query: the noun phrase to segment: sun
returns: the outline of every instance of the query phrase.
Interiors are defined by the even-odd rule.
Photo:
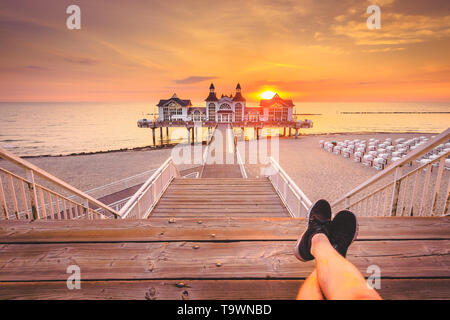
[[[268,90],[266,91],[265,91],[260,94],[261,98],[266,99],[271,99],[276,93],[272,91]]]

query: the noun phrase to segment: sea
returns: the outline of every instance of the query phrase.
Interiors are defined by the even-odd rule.
[[[0,107],[0,146],[20,156],[64,155],[138,148],[153,145],[152,130],[147,128],[137,128],[137,121],[142,118],[153,119],[157,112],[154,102],[113,102],[1,102]],[[328,103],[297,102],[294,111],[296,119],[309,119],[313,121],[313,128],[300,130],[302,135],[315,134],[357,132],[373,133],[382,132],[405,132],[438,133],[450,127],[450,102],[416,102]],[[169,134],[173,139],[168,139],[164,130],[164,140],[160,138],[158,129],[156,140],[158,146],[187,141],[187,129],[171,128]]]

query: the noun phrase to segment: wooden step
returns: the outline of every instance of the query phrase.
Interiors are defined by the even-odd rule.
[[[248,179],[226,178],[222,179],[212,178],[188,179],[176,178],[169,186],[151,213],[150,218],[157,217],[203,217],[230,216],[253,217],[257,216],[264,217],[272,216],[287,217],[289,213],[276,192],[271,183],[268,179]]]

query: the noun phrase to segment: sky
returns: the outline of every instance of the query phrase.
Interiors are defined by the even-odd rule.
[[[0,5],[0,40],[2,44],[0,64],[0,101],[151,101],[168,98],[175,92],[180,97],[201,105],[208,94],[209,84],[213,82],[219,94],[232,94],[239,81],[243,93],[250,103],[257,101],[264,90],[272,90],[297,102],[443,101],[450,101],[450,0],[380,0],[376,1],[356,0],[219,0],[123,0],[1,0]],[[67,6],[77,4],[81,10],[81,30],[70,30],[66,28]],[[371,30],[367,28],[367,6],[377,4],[381,10],[381,29]]]

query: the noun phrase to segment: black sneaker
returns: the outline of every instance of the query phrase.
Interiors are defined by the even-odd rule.
[[[308,215],[308,227],[297,242],[295,246],[294,253],[297,258],[302,261],[307,261],[315,259],[310,252],[311,246],[311,240],[314,235],[318,233],[323,233],[328,236],[328,227],[331,221],[331,209],[330,205],[327,201],[322,199],[316,202],[313,207],[309,210]]]
[[[345,257],[348,249],[352,242],[357,239],[358,231],[358,224],[356,216],[350,211],[345,210],[339,212],[332,221],[329,226],[329,237],[331,245],[344,257]]]

